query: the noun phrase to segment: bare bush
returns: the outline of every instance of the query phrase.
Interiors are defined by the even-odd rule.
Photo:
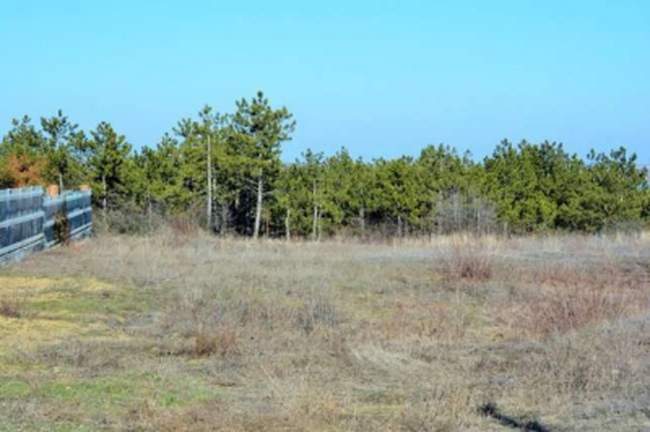
[[[481,282],[489,280],[493,276],[494,268],[494,261],[490,250],[477,239],[476,242],[468,241],[458,242],[453,245],[448,255],[442,259],[441,272],[447,281],[470,280],[470,281]]]
[[[239,353],[238,346],[238,336],[235,330],[229,327],[221,326],[215,329],[205,330],[197,333],[194,337],[194,345],[192,355],[200,357],[216,354],[222,357],[231,356],[235,355]]]
[[[486,234],[495,232],[497,228],[497,220],[495,206],[478,196],[470,194],[464,194],[454,191],[444,196],[441,195],[436,204],[435,211],[435,223],[438,234],[444,234],[464,232],[470,232],[476,235]]]
[[[550,289],[535,301],[528,304],[521,310],[516,321],[520,327],[534,334],[545,336],[555,333],[562,333],[581,328],[587,325],[620,318],[639,308],[638,298],[620,290],[603,288],[573,286],[560,289]]]

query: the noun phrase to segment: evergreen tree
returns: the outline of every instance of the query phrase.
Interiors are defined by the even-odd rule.
[[[273,109],[262,92],[258,92],[255,97],[250,100],[242,99],[236,103],[237,109],[232,120],[232,129],[234,133],[231,138],[236,153],[242,162],[243,168],[254,190],[255,197],[254,218],[252,234],[255,239],[259,236],[265,196],[270,192],[279,172],[280,164],[280,146],[282,142],[290,140],[295,127],[293,117],[286,108]]]
[[[91,138],[86,144],[85,151],[93,187],[95,191],[94,197],[98,200],[104,215],[109,207],[116,206],[127,199],[133,193],[130,189],[129,178],[135,167],[131,158],[131,147],[124,136],[117,133],[109,123],[101,122],[91,134]]]
[[[41,131],[37,130],[31,122],[30,117],[25,115],[20,119],[13,119],[11,128],[3,138],[0,144],[0,187],[7,188],[34,185],[42,185],[47,182],[46,177],[47,158],[44,153],[45,139]]]
[[[78,125],[73,123],[59,110],[56,115],[49,118],[41,117],[41,126],[44,136],[44,152],[48,160],[48,180],[57,183],[62,192],[67,184],[73,185],[77,184],[83,179],[82,168],[75,156],[75,150],[84,145],[85,136],[83,132],[78,131]]]

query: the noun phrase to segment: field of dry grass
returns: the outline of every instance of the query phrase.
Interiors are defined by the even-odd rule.
[[[213,431],[335,431],[594,430],[640,431],[650,427],[650,237],[642,237],[446,238],[379,244],[329,241],[318,244],[269,241],[222,240],[202,235],[180,235],[170,231],[146,238],[104,236],[34,256],[24,262],[0,269],[0,431],[53,430]]]

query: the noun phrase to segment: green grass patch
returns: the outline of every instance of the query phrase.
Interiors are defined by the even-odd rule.
[[[68,283],[63,286],[58,286],[49,291],[47,296],[42,296],[29,302],[29,309],[43,316],[59,319],[81,322],[95,321],[99,318],[109,317],[113,319],[123,318],[131,314],[146,310],[150,299],[145,293],[132,289],[119,288],[92,290],[85,289],[83,281],[75,284]]]
[[[31,393],[31,389],[28,383],[23,381],[10,378],[4,379],[0,377],[0,400],[9,399],[13,399],[27,397]]]

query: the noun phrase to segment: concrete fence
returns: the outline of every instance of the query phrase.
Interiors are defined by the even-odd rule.
[[[27,188],[0,190],[0,263],[18,259],[31,252],[48,248],[64,241],[80,238],[90,234],[92,229],[91,191],[67,191],[55,197],[48,196],[40,186]]]

